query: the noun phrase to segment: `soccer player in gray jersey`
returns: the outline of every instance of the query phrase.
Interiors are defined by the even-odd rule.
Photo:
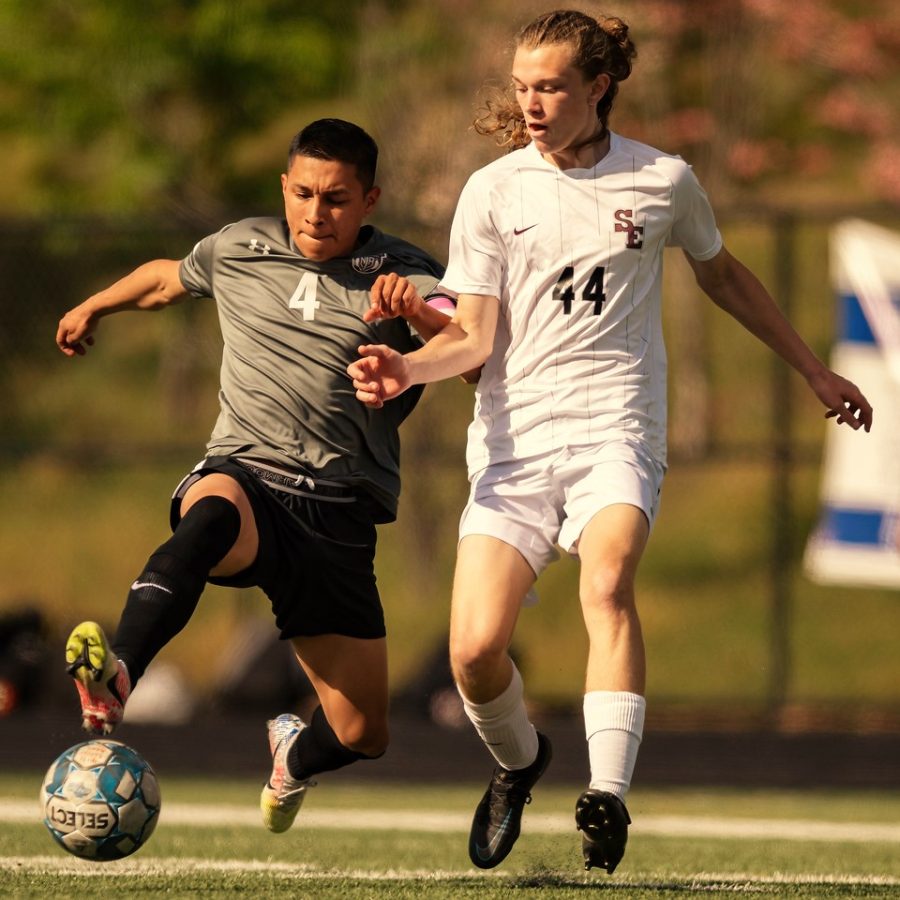
[[[64,314],[56,342],[66,356],[84,355],[101,317],[125,310],[156,310],[192,297],[210,297],[216,302],[224,346],[221,369],[220,413],[203,459],[175,490],[171,511],[172,537],[158,548],[133,583],[112,642],[93,621],[76,626],[66,645],[66,661],[79,693],[85,730],[109,734],[121,720],[128,696],[152,659],[189,622],[206,582],[239,587],[259,585],[269,597],[282,639],[288,639],[321,701],[307,723],[288,713],[267,723],[274,768],[260,798],[265,825],[276,833],[290,828],[313,775],[382,754],[388,744],[388,690],[384,618],[374,578],[375,524],[395,519],[399,489],[399,427],[420,396],[412,392],[376,411],[359,404],[345,370],[360,344],[384,343],[406,353],[442,329],[451,300],[438,292],[441,265],[417,247],[363,223],[379,199],[375,178],[378,146],[359,126],[329,118],[308,125],[293,139],[282,184],[285,218],[247,218],[201,240],[184,260],[153,260]]]

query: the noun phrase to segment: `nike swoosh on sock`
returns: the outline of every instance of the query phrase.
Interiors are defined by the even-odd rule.
[[[150,582],[142,582],[135,580],[131,586],[131,590],[137,590],[148,587],[158,589],[173,595],[173,591],[161,585]]]

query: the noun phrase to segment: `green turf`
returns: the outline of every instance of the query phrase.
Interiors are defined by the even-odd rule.
[[[344,811],[437,811],[466,816],[481,792],[478,785],[392,787],[324,782],[312,793],[298,823],[287,835],[271,835],[255,824],[200,826],[165,823],[165,809],[200,802],[208,805],[213,791],[220,801],[223,818],[237,806],[244,815],[254,815],[258,784],[234,780],[217,785],[209,780],[169,778],[163,786],[163,812],[158,829],[146,846],[125,862],[93,865],[68,856],[54,844],[38,820],[36,801],[34,821],[12,822],[0,818],[0,896],[67,897],[105,894],[148,897],[227,896],[245,892],[260,896],[397,898],[469,898],[584,897],[587,890],[631,898],[695,896],[712,897],[759,896],[798,898],[900,896],[900,860],[896,839],[871,842],[703,837],[633,833],[626,857],[614,876],[581,871],[576,832],[528,833],[528,816],[569,815],[577,789],[553,786],[537,791],[515,851],[499,869],[485,873],[472,869],[466,855],[464,830],[452,824],[444,831],[302,827],[302,816]],[[719,817],[726,820],[805,821],[844,824],[850,837],[856,825],[893,825],[900,820],[900,792],[787,792],[716,790],[634,790],[628,802],[636,822],[664,816]],[[0,801],[34,800],[41,777],[30,774],[0,775]]]

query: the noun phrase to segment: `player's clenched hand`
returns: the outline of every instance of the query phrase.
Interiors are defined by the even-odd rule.
[[[406,278],[395,273],[379,275],[370,290],[370,307],[363,315],[364,321],[369,322],[401,316],[407,318],[417,315],[424,301],[412,283]]]
[[[56,337],[56,344],[66,356],[85,355],[87,346],[93,345],[94,340],[91,333],[96,326],[96,320],[89,310],[82,304],[66,313],[59,322]]]
[[[358,400],[373,408],[380,408],[385,402],[397,396],[410,386],[409,364],[404,356],[386,345],[363,345],[358,348],[361,358],[348,366],[347,371],[351,378]]]
[[[808,380],[812,389],[828,409],[826,418],[836,418],[838,424],[846,424],[855,430],[863,427],[866,432],[870,431],[873,418],[873,409],[856,385],[826,368],[823,373],[818,374]]]

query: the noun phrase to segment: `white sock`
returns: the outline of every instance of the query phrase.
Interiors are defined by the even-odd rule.
[[[591,775],[590,788],[611,793],[624,801],[629,788],[643,731],[646,703],[642,696],[629,692],[591,691],[584,695],[584,714],[589,753]]]
[[[538,749],[537,733],[528,718],[524,702],[524,693],[521,675],[513,664],[513,675],[509,686],[495,699],[479,704],[469,701],[460,691],[465,711],[480,737],[499,764],[509,770],[525,768],[536,760]]]

